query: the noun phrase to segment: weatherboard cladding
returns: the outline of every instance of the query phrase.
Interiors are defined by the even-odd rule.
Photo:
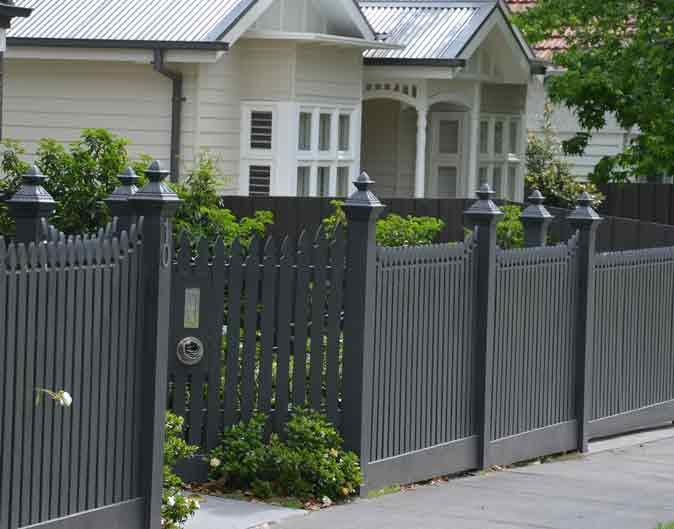
[[[366,59],[435,60],[456,59],[478,29],[497,6],[496,0],[490,1],[461,2],[453,1],[403,1],[388,0],[359,2],[366,17],[377,33],[384,34],[386,42],[406,46],[401,50],[368,50],[365,54]]]
[[[78,0],[21,0],[21,6],[35,9],[29,18],[14,20],[8,36],[16,38],[117,40],[170,41],[201,42],[218,40],[257,0],[250,0]]]

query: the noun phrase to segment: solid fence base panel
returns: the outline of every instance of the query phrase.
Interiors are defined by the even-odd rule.
[[[131,500],[91,510],[25,527],[22,529],[146,529],[146,503],[144,497]]]
[[[515,462],[524,461],[577,449],[577,422],[573,420],[497,440],[490,443],[490,464],[507,465]]]
[[[589,434],[591,438],[597,438],[610,436],[645,428],[658,426],[674,422],[674,400],[672,400],[608,417],[595,420],[589,422]]]
[[[408,453],[367,464],[364,470],[365,482],[361,489],[361,495],[366,495],[371,491],[393,484],[408,484],[440,476],[448,475],[476,468],[479,464],[479,436],[472,436],[467,438]]]

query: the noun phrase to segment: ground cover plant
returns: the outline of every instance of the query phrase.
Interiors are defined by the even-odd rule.
[[[317,503],[327,505],[346,498],[355,493],[362,480],[358,456],[343,449],[342,440],[333,425],[317,412],[303,408],[294,410],[285,428],[283,439],[275,433],[266,438],[265,431],[267,420],[264,414],[255,414],[250,421],[237,424],[225,431],[218,447],[209,454],[210,477],[221,492],[242,491],[262,500],[274,497],[291,497],[299,499],[303,503]]]

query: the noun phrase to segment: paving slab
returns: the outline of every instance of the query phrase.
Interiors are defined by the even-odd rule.
[[[211,496],[203,496],[201,507],[195,516],[186,523],[186,529],[248,529],[262,526],[266,524],[273,525],[289,517],[301,516],[305,511],[274,506],[262,503],[241,501]]]
[[[630,447],[623,440],[610,449],[607,445],[586,456],[459,479],[435,485],[418,487],[413,490],[355,502],[298,518],[288,518],[273,529],[586,529],[654,529],[658,523],[674,521],[674,437],[661,432],[654,436],[634,438]]]

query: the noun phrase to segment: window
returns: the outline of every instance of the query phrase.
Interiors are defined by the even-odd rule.
[[[480,167],[479,170],[479,184],[481,185],[487,183],[488,183],[488,168],[486,167]]]
[[[457,168],[453,166],[438,167],[438,196],[441,198],[451,198],[456,197],[457,183]]]
[[[340,166],[337,170],[337,196],[342,197],[346,197],[349,195],[350,181],[349,183],[350,171],[350,167]]]
[[[330,167],[319,167],[317,177],[318,177],[317,188],[317,193],[319,197],[325,197],[329,196],[330,178]]]
[[[309,112],[301,112],[299,118],[299,130],[298,149],[301,151],[310,151],[311,149],[312,118],[312,114]]]
[[[271,166],[251,165],[249,168],[249,194],[252,196],[270,196],[270,188]]]
[[[492,187],[496,198],[502,198],[502,170],[501,166],[494,166],[492,170]]]
[[[339,119],[339,151],[345,152],[351,150],[350,145],[350,123],[351,119],[349,114],[340,114]]]
[[[510,121],[509,136],[509,152],[515,154],[519,153],[519,121],[514,119]]]
[[[332,118],[331,114],[321,113],[319,121],[319,151],[330,151],[331,147],[331,130]]]
[[[508,178],[509,198],[514,201],[517,197],[517,188],[518,182],[517,167],[514,165],[509,165],[508,170]]]
[[[489,130],[489,121],[480,121],[479,140],[479,150],[481,154],[488,154]]]
[[[459,121],[455,120],[442,120],[439,125],[439,152],[443,154],[457,154],[459,150]]]
[[[251,119],[250,130],[250,145],[251,149],[266,150],[272,150],[273,113],[270,111],[252,111],[250,115]]]
[[[298,167],[297,174],[297,196],[310,196],[310,167],[306,166]]]
[[[503,121],[496,121],[494,127],[494,153],[499,154],[503,154],[503,143],[504,125]]]

